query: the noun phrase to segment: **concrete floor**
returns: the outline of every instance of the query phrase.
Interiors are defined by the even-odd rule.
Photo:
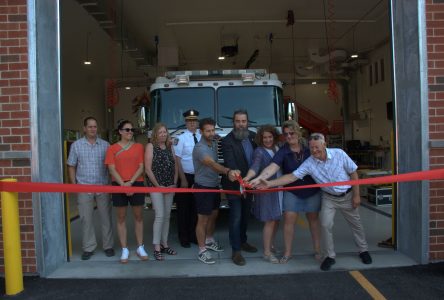
[[[191,248],[186,249],[179,246],[176,232],[175,213],[172,213],[169,243],[179,254],[175,256],[167,256],[165,261],[160,262],[153,259],[151,242],[152,238],[152,227],[154,212],[150,210],[144,210],[144,232],[145,248],[150,256],[150,261],[141,262],[135,254],[136,243],[134,238],[132,218],[128,217],[128,241],[130,252],[130,262],[126,265],[119,264],[120,250],[116,235],[115,242],[116,257],[107,258],[101,248],[99,230],[95,230],[99,240],[99,246],[91,260],[85,261],[80,260],[81,251],[80,221],[76,219],[71,224],[73,254],[70,260],[51,274],[49,278],[129,278],[222,276],[283,274],[319,271],[319,262],[314,260],[309,230],[305,218],[297,225],[293,249],[294,258],[287,264],[274,265],[262,260],[262,224],[252,217],[249,224],[248,241],[260,249],[256,254],[244,253],[247,261],[246,266],[238,267],[231,262],[231,250],[228,237],[228,210],[222,210],[219,217],[215,237],[225,248],[224,252],[214,254],[217,259],[217,263],[213,265],[206,265],[197,260],[197,246],[193,244]],[[414,261],[403,255],[391,249],[377,247],[378,242],[385,240],[391,236],[391,207],[377,207],[363,199],[363,205],[360,209],[361,216],[374,263],[370,265],[363,265],[357,255],[357,250],[354,244],[351,232],[341,214],[336,214],[334,230],[335,246],[337,254],[337,262],[331,270],[352,270],[414,265]],[[283,248],[282,231],[279,230],[276,243],[278,250]],[[99,219],[95,227],[98,228]]]

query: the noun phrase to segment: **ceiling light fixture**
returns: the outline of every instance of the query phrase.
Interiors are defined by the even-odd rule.
[[[130,86],[126,86],[125,88],[126,90],[130,90],[132,88]]]
[[[218,60],[225,60],[225,56],[220,56],[219,55]]]
[[[357,58],[360,56],[357,54],[353,54],[349,57],[353,58]]]
[[[85,56],[86,58],[83,63],[85,64],[83,65],[91,65],[92,63],[90,59],[89,58],[89,40],[91,33],[92,32],[88,32],[87,34],[86,41],[86,56]]]
[[[310,84],[315,85],[318,83],[315,81],[314,81]]]

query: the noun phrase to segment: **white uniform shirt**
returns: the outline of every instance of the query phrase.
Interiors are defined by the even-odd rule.
[[[325,162],[317,159],[312,156],[305,160],[303,164],[293,172],[293,175],[298,178],[302,178],[306,175],[311,175],[316,183],[324,183],[346,181],[350,180],[350,174],[357,170],[357,166],[345,152],[341,149],[326,148],[327,158]],[[321,187],[321,189],[326,192],[331,194],[336,195],[346,192],[350,185],[343,186]]]
[[[175,155],[181,158],[181,163],[184,173],[194,174],[194,169],[192,155],[193,149],[195,144],[194,141],[193,133],[187,129],[186,131],[177,137],[178,142],[174,144]],[[201,138],[200,130],[196,130],[196,137],[199,142]]]

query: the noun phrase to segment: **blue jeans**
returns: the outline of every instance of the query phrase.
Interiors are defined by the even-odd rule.
[[[234,195],[227,195],[228,202],[230,207],[229,218],[229,233],[230,243],[233,251],[241,251],[241,244],[247,242],[247,234],[246,234],[248,222],[250,215],[252,196],[248,194],[246,198],[240,196]]]

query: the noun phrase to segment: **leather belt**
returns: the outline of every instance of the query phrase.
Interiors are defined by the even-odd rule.
[[[323,191],[327,194],[334,197],[339,197],[337,198],[343,197],[347,194],[352,191],[352,188],[348,188],[346,192],[339,194],[333,194]]]

